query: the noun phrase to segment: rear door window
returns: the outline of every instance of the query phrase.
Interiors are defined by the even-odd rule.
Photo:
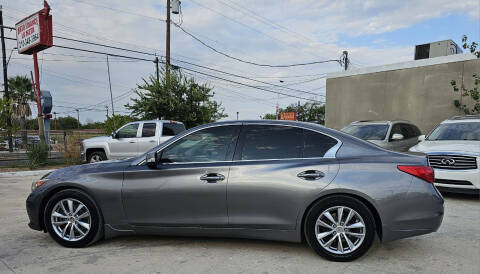
[[[177,123],[163,123],[162,134],[162,136],[174,136],[186,130],[183,124]]]
[[[156,132],[156,123],[144,123],[142,129],[142,137],[154,137]]]
[[[303,154],[303,158],[323,157],[328,150],[337,144],[337,140],[335,139],[320,133],[304,129],[304,141]]]
[[[250,125],[245,127],[245,131],[243,135],[243,147],[241,153],[241,160],[252,160],[275,159],[300,158],[303,146],[302,140],[303,130],[299,128],[284,126],[260,125]]]

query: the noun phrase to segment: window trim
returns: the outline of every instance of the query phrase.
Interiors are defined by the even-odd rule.
[[[213,127],[228,126],[240,126],[240,130],[238,133],[235,147],[234,156],[231,160],[226,161],[206,162],[194,162],[172,163],[163,163],[163,165],[177,165],[200,164],[225,163],[247,162],[262,161],[273,161],[294,160],[329,159],[336,159],[336,155],[338,151],[343,144],[341,140],[327,133],[314,129],[308,128],[304,126],[283,124],[269,123],[241,122],[235,122],[218,125],[214,124],[200,128],[180,137],[180,138],[169,144],[155,151],[156,154],[161,153],[165,149],[174,144],[181,139],[189,135],[201,130]],[[239,148],[240,142],[240,136],[244,130],[244,126],[248,125],[268,125],[281,126],[292,127],[309,130],[315,132],[325,135],[334,139],[337,141],[337,144],[332,147],[325,153],[323,157],[297,158],[272,159],[250,160],[236,160],[235,157]],[[145,159],[144,159],[135,165],[145,165]]]

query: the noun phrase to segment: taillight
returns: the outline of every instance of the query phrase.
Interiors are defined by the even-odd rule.
[[[401,165],[397,165],[398,169],[409,174],[417,177],[427,182],[432,183],[434,182],[434,169],[428,166],[415,166]]]

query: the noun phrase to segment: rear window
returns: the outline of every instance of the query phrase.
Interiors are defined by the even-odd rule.
[[[341,131],[359,138],[366,140],[384,140],[386,136],[389,126],[385,124],[372,124],[358,125],[354,124],[345,127],[341,129]]]
[[[164,123],[163,126],[162,132],[162,136],[174,136],[186,130],[183,124],[177,123]]]
[[[336,140],[330,137],[323,134],[308,130],[304,130],[304,144],[303,157],[306,158],[323,157],[328,150],[337,144]]]
[[[253,126],[247,126],[244,137],[244,142],[241,160],[281,159],[294,158],[298,158],[301,156],[302,140],[302,136],[303,132],[302,129],[283,126],[274,126],[257,125]]]

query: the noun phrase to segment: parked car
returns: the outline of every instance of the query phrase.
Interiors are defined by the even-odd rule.
[[[90,163],[113,159],[119,159],[138,156],[178,134],[185,130],[185,126],[181,122],[162,120],[153,120],[149,121],[139,121],[128,123],[119,129],[110,136],[93,137],[82,141],[81,155],[83,160]]]
[[[469,116],[458,116],[444,121],[438,126],[426,137],[423,135],[418,138],[422,141],[410,149],[411,152],[422,152],[428,155],[429,164],[435,169],[435,185],[442,191],[449,192],[472,193],[480,196],[480,171],[479,167],[480,159],[480,115],[471,115]]]
[[[143,234],[238,237],[300,242],[303,238],[320,255],[335,261],[349,261],[359,257],[370,248],[376,232],[383,242],[434,232],[439,228],[443,217],[443,199],[433,185],[433,169],[427,165],[426,158],[392,152],[346,134],[311,123],[261,120],[213,123],[190,129],[163,143],[138,158],[68,167],[53,172],[32,184],[32,192],[27,200],[27,208],[31,229],[48,231],[53,239],[66,247],[84,247],[100,239],[122,235]]]
[[[341,129],[341,131],[362,139],[366,140],[386,149],[395,151],[406,152],[412,146],[418,143],[418,137],[421,133],[417,126],[408,121],[398,120],[393,120],[389,121],[356,121]]]

